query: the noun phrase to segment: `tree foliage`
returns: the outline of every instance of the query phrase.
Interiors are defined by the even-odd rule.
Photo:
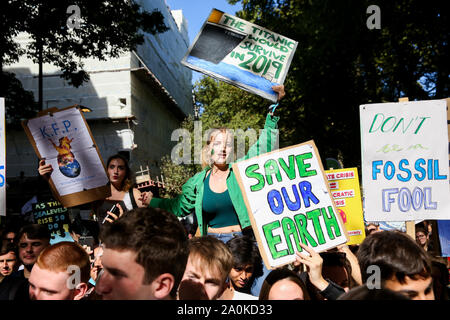
[[[35,63],[48,63],[57,66],[61,71],[61,76],[70,84],[77,87],[89,80],[89,76],[83,68],[83,58],[94,58],[101,60],[119,57],[120,54],[133,49],[144,41],[144,32],[153,34],[166,31],[163,15],[158,11],[149,12],[145,11],[134,1],[71,0],[7,0],[0,14],[3,27],[0,39],[0,59],[1,71],[4,66],[18,61],[19,57],[24,54]],[[14,38],[21,32],[29,34],[31,41],[24,46],[20,46]],[[80,10],[78,19],[76,10],[67,12],[69,7],[74,5],[78,6]],[[2,86],[0,95],[12,99],[7,91]],[[21,110],[9,110],[18,114]],[[10,102],[5,106],[11,105],[16,103]],[[42,59],[38,58],[41,51]],[[80,24],[73,28],[74,24]]]
[[[299,44],[290,68],[285,84],[287,95],[278,108],[282,118],[280,122],[281,147],[314,139],[323,158],[343,156],[345,167],[360,166],[359,104],[396,101],[403,96],[408,96],[410,100],[440,99],[448,97],[450,84],[448,59],[449,53],[449,20],[445,2],[439,1],[342,0],[338,1],[324,0],[229,0],[230,3],[242,2],[243,8],[237,16],[296,40]],[[377,5],[381,11],[381,29],[369,29],[366,23],[371,14],[366,11],[370,5]]]

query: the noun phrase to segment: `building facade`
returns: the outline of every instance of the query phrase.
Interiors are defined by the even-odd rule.
[[[134,51],[126,52],[118,58],[101,61],[93,59],[83,59],[85,68],[91,79],[76,89],[58,76],[60,72],[55,66],[44,64],[43,91],[43,109],[55,107],[62,108],[77,104],[87,107],[93,111],[84,114],[106,166],[106,159],[111,155],[120,152],[129,158],[132,170],[137,171],[140,166],[148,166],[153,175],[159,174],[160,157],[170,153],[175,143],[171,141],[171,133],[180,126],[181,121],[189,114],[193,112],[192,99],[192,72],[180,63],[189,46],[187,23],[180,10],[171,12],[164,0],[142,0],[137,2],[148,11],[159,10],[164,16],[164,23],[170,30],[156,35],[145,34],[145,42]],[[23,130],[13,128],[6,133],[7,162],[7,179],[12,183],[17,179],[24,179],[37,176],[38,159]],[[24,56],[17,63],[7,66],[4,71],[14,72],[25,88],[33,92],[36,100],[38,99],[38,66]],[[16,38],[21,44],[25,44],[30,40],[25,33]]]

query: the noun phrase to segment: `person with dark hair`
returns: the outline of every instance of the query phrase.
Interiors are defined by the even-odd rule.
[[[286,268],[279,268],[271,271],[265,279],[260,291],[259,300],[311,300],[305,284],[297,274],[297,273]]]
[[[110,222],[114,221],[125,212],[136,208],[146,206],[140,201],[141,193],[138,189],[133,187],[132,173],[126,158],[120,154],[116,154],[109,157],[106,164],[109,183],[111,190],[111,196],[101,201],[97,201],[92,205],[94,206],[93,211],[100,225],[104,220]],[[41,176],[48,180],[53,170],[51,164],[45,164],[45,160],[43,158],[39,163],[38,171]],[[109,211],[114,205],[116,205],[118,209],[115,213]]]
[[[79,300],[83,298],[88,288],[87,282],[90,276],[90,264],[89,257],[85,250],[79,245],[73,242],[60,242],[44,249],[38,258],[31,272],[29,280],[29,294],[31,300]],[[69,278],[74,274],[78,274],[80,277]],[[77,284],[72,281],[79,281]]]
[[[8,227],[2,231],[1,236],[2,241],[2,245],[6,245],[8,243],[13,243],[16,236],[17,232],[14,228]]]
[[[126,213],[113,223],[105,225],[100,234],[103,245],[103,252],[101,262],[103,266],[103,273],[97,277],[96,292],[106,300],[153,300],[174,299],[180,282],[184,272],[189,253],[187,236],[182,225],[174,215],[164,210],[152,208],[138,208]]]
[[[365,238],[358,250],[357,256],[361,271],[363,281],[368,287],[385,288],[402,293],[414,300],[434,300],[434,295],[431,271],[431,265],[430,260],[426,252],[420,247],[407,235],[397,231],[383,231],[385,232],[375,233]]]
[[[430,242],[429,234],[427,230],[423,228],[416,228],[415,233],[416,239],[416,243],[426,251],[432,253],[430,254],[434,254],[434,247],[431,241]]]
[[[8,276],[12,273],[17,270],[18,266],[17,251],[17,247],[12,243],[6,243],[0,247],[0,283],[2,282],[4,278]]]
[[[19,258],[24,268],[21,270],[14,272],[0,284],[0,300],[29,300],[28,289],[28,279],[32,269],[40,253],[49,245],[51,236],[49,230],[46,225],[30,224],[21,228],[15,240],[18,245],[18,252]]]
[[[369,289],[366,284],[358,287],[353,288],[338,298],[337,300],[410,300],[410,298],[400,293],[386,288],[374,289]]]
[[[244,293],[250,294],[252,283],[256,276],[262,275],[262,260],[258,250],[252,238],[245,236],[237,236],[225,243],[232,253],[234,263],[229,275],[229,283],[232,289]]]

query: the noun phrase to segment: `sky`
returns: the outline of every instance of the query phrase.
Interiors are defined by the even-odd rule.
[[[234,15],[236,11],[242,10],[242,5],[240,2],[235,5],[231,5],[225,0],[166,0],[166,4],[170,7],[171,10],[177,10],[181,9],[188,25],[188,32],[190,44],[192,43],[212,9],[215,8],[224,12]],[[192,70],[193,78],[193,83],[200,78],[203,74]]]

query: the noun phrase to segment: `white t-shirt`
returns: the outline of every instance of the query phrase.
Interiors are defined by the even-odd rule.
[[[231,300],[258,300],[258,297],[248,294],[240,292],[235,290],[234,293],[233,299]]]

